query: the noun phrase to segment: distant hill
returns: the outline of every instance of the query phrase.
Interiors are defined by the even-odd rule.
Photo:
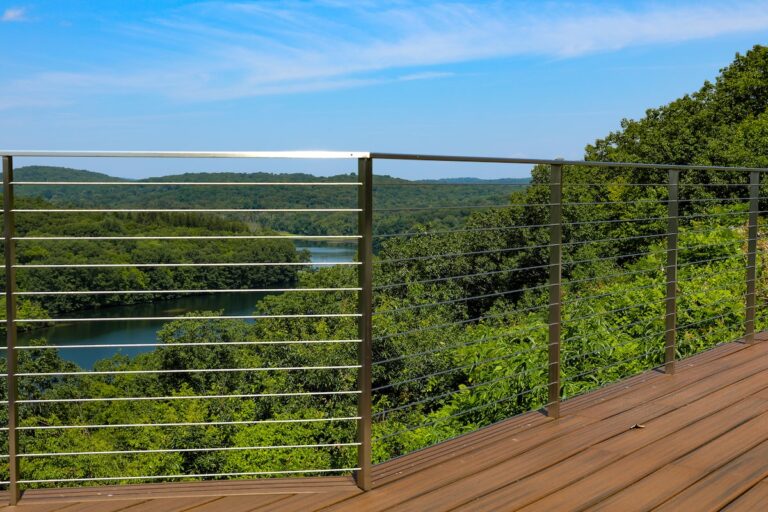
[[[46,166],[26,166],[14,169],[14,178],[20,181],[91,181],[95,182],[100,181],[129,181],[124,179],[93,171],[62,167]]]
[[[16,186],[17,195],[25,197],[41,197],[55,204],[83,208],[212,208],[275,209],[304,208],[355,208],[357,203],[356,187],[238,186],[215,187],[151,186],[134,186],[44,185]],[[480,207],[507,206],[512,192],[523,190],[531,178],[485,180],[473,178],[459,178],[413,181],[381,175],[374,178],[374,208],[379,209],[374,224],[378,233],[406,231],[419,224],[443,228],[462,225],[470,213]],[[253,226],[300,234],[317,235],[350,234],[356,227],[356,215],[352,213],[322,213],[247,213],[235,215]],[[202,172],[157,177],[136,182],[356,182],[356,174],[342,174],[325,178],[303,173],[278,174],[267,173]],[[86,170],[44,166],[29,166],[15,169],[16,181],[36,181],[121,182],[132,181]],[[440,188],[441,184],[464,185]]]
[[[357,175],[351,174],[344,174],[327,177],[320,177],[306,173],[279,173],[257,172],[253,173],[213,172],[186,173],[135,180],[117,177],[94,171],[55,166],[35,166],[18,167],[14,172],[16,179],[22,181],[90,181],[94,182],[109,181],[121,182],[132,181],[141,182],[154,181],[163,182],[184,181],[199,182],[203,181],[236,182],[254,181],[271,182],[324,182],[355,181]],[[434,184],[447,183],[451,184],[514,185],[530,183],[531,177],[518,178],[486,179],[470,177],[447,178],[439,179],[409,180],[383,175],[376,175],[374,179],[379,183],[415,183]]]

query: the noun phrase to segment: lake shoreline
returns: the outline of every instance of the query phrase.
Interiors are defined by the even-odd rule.
[[[34,340],[45,338],[46,344],[60,346],[58,350],[63,359],[73,362],[85,370],[92,369],[97,361],[119,354],[133,357],[141,353],[152,351],[155,347],[121,347],[67,348],[68,345],[135,345],[157,343],[157,331],[169,321],[159,320],[116,320],[106,321],[58,323],[37,329],[18,332],[18,346],[32,345]],[[124,305],[118,305],[81,310],[77,314],[77,318],[134,318],[179,316],[196,311],[222,311],[225,316],[241,316],[252,315],[258,303],[269,295],[279,295],[285,292],[238,292],[234,293],[209,293],[187,294],[168,299]],[[329,247],[325,245],[297,243],[297,250],[307,249],[310,253],[310,263],[339,263],[353,261],[356,257],[356,247]]]

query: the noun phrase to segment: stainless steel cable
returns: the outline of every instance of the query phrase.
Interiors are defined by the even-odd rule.
[[[373,414],[374,418],[383,416],[418,405],[431,402],[457,394],[470,391],[477,388],[494,384],[502,381],[511,379],[537,371],[546,371],[546,366],[542,367],[534,368],[521,372],[510,375],[506,375],[492,380],[470,385],[438,395],[430,397],[403,405],[379,411]]]
[[[199,422],[144,423],[102,424],[66,425],[52,425],[18,426],[16,430],[25,431],[65,430],[80,429],[88,430],[95,429],[124,428],[154,428],[216,426],[240,426],[264,424],[320,423],[327,422],[356,421],[361,418],[358,416],[350,416],[348,417],[310,418],[298,419],[286,419],[223,421]],[[7,431],[8,427],[0,427],[0,431]]]
[[[536,325],[525,329],[505,332],[504,334],[480,338],[463,343],[442,347],[425,351],[409,353],[394,357],[373,362],[372,364],[376,366],[404,360],[425,355],[429,355],[439,353],[448,350],[481,344],[490,341],[511,337],[514,335],[522,334],[542,329],[547,325]]]

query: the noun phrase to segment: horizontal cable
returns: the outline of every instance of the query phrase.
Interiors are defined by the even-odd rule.
[[[563,266],[568,266],[572,265],[590,263],[615,259],[635,257],[659,254],[665,254],[670,250],[666,248],[663,248],[658,250],[637,253],[623,254],[606,257],[581,260],[569,261],[563,262]],[[726,247],[738,244],[742,244],[744,240],[733,240],[721,243],[702,244],[691,246],[680,246],[676,249],[679,251],[700,249],[705,248]]]
[[[663,304],[667,300],[664,296],[660,298],[649,302],[645,302],[606,311],[601,311],[587,316],[563,318],[561,322],[562,324],[578,322],[590,319],[624,311],[635,308],[642,307],[646,307]]]
[[[561,302],[562,305],[571,305],[582,301],[599,299],[612,296],[620,293],[622,294],[626,294],[630,292],[640,291],[658,287],[664,287],[666,282],[660,282],[659,283],[655,283],[638,287],[622,289],[602,294],[592,295],[582,297],[578,297]]]
[[[611,201],[581,202],[566,202],[562,203],[563,206],[590,205],[623,205],[646,204],[664,204],[674,201],[669,199],[650,199],[646,200]],[[677,199],[677,202],[682,203],[709,202],[710,201],[747,201],[753,199],[749,197],[735,197],[733,198],[703,198],[681,199]],[[759,200],[768,199],[768,197],[758,197]]]
[[[685,292],[681,291],[677,293],[676,298],[689,297],[699,295],[704,293],[708,293],[716,291],[737,292],[738,294],[738,290],[736,290],[732,287],[706,287],[699,289],[695,289]],[[746,297],[748,293],[740,293],[735,297]],[[751,282],[756,282],[756,280],[744,280],[743,283],[745,285]]]
[[[341,447],[360,446],[361,443],[355,442],[350,443],[338,443],[306,444],[263,446],[235,447],[201,448],[181,448],[159,449],[132,450],[92,451],[70,452],[28,453],[21,453],[17,455],[19,457],[28,458],[74,456],[123,455],[131,455],[171,453],[209,452],[232,451],[255,450],[299,449],[310,448],[326,448]]]
[[[337,365],[335,366],[313,366],[281,367],[263,367],[235,368],[213,369],[211,368],[199,369],[135,370],[84,371],[56,372],[24,373],[26,372],[17,373],[16,376],[21,377],[40,377],[63,376],[75,376],[80,377],[101,376],[137,375],[158,374],[209,373],[259,372],[282,371],[326,370],[351,369],[357,369],[362,367],[359,365]]]
[[[374,286],[373,289],[377,291],[417,284],[425,284],[448,281],[452,280],[486,276],[512,272],[518,272],[528,270],[547,268],[551,266],[549,263],[544,265],[540,265],[527,267],[519,267],[515,268],[461,275],[423,280],[418,280],[414,281],[383,285]]]
[[[412,330],[399,332],[382,336],[374,336],[373,340],[378,341],[425,331],[460,325],[482,320],[490,319],[501,318],[514,314],[528,312],[542,309],[548,307],[548,305],[543,305],[519,310],[514,310],[498,314],[482,316],[472,318],[448,323],[413,329]]]
[[[357,292],[362,290],[362,288],[261,288],[259,289],[191,289],[169,290],[97,290],[71,291],[31,291],[13,292],[13,295],[22,296],[63,295],[117,295],[140,294],[187,294],[230,293],[274,293],[279,292],[283,293],[292,292],[345,292],[352,291]]]
[[[303,340],[269,341],[237,342],[232,341],[222,342],[204,342],[182,343],[139,343],[95,344],[91,345],[87,344],[71,345],[39,345],[19,346],[13,347],[17,350],[58,349],[112,348],[165,347],[186,347],[209,346],[227,346],[231,345],[235,346],[264,345],[289,345],[296,344],[300,345],[309,344],[360,343],[361,339],[342,339],[338,340]],[[0,350],[6,350],[6,347],[0,347]]]
[[[481,295],[466,297],[425,304],[417,304],[388,310],[376,311],[372,314],[378,315],[394,313],[438,306],[447,305],[481,299],[495,297],[524,292],[530,290],[545,288],[549,288],[549,285],[541,285],[541,286],[518,289]],[[418,297],[408,297],[411,299],[420,298]]]
[[[505,248],[477,251],[454,253],[449,253],[412,257],[407,258],[385,259],[375,261],[374,263],[383,265],[388,264],[413,261],[419,261],[439,258],[444,257],[455,257],[479,255],[486,254],[491,254],[518,251],[552,247],[554,244],[546,244],[542,245],[535,245]]]
[[[594,368],[566,378],[561,381],[564,383],[571,382],[584,376],[593,373],[636,360],[646,358],[655,353],[659,353],[664,351],[664,347],[658,347],[658,348],[647,351],[640,355],[635,356],[600,367]]]
[[[13,321],[17,323],[43,323],[76,322],[143,321],[195,320],[217,320],[240,319],[280,319],[303,318],[338,318],[361,317],[360,313],[335,313],[331,314],[292,314],[270,315],[235,315],[185,316],[153,317],[105,317],[83,318],[18,318]]]
[[[179,400],[216,399],[249,398],[271,398],[290,397],[313,396],[329,396],[352,395],[360,394],[359,390],[351,391],[303,392],[280,393],[243,394],[225,395],[178,395],[146,397],[110,397],[88,398],[46,399],[20,399],[15,402],[19,404],[69,403],[107,402],[114,401],[146,401]],[[7,404],[8,400],[0,401],[0,404]]]
[[[448,350],[470,346],[508,337],[512,335],[517,335],[537,330],[542,328],[542,326],[533,326],[525,329],[505,332],[504,334],[480,338],[459,344],[442,347],[426,351],[405,354],[387,359],[372,362],[373,366],[381,365],[406,359],[409,359],[420,356],[438,353]]]
[[[725,306],[729,306],[729,303],[721,301],[716,304],[696,304],[686,309],[678,309],[675,316],[679,317],[685,314],[690,314],[694,312],[699,310],[704,307],[710,310],[716,308]],[[719,319],[733,314],[733,312],[723,314],[709,318]],[[738,296],[729,300],[733,300],[736,298],[745,298],[747,294],[746,293]],[[665,313],[663,317],[670,316]],[[740,303],[739,306],[741,308],[744,306]],[[709,320],[709,319],[705,319],[705,321]],[[682,326],[678,326],[679,329]]]
[[[372,439],[373,443],[385,440],[389,438],[398,436],[408,432],[436,424],[448,420],[474,412],[478,410],[521,397],[537,390],[546,388],[547,384],[534,386],[530,389],[499,399],[483,404],[466,409],[460,411],[447,416],[442,416],[432,421],[427,422],[378,437]],[[551,404],[542,404],[543,408]]]
[[[662,330],[648,334],[638,338],[634,338],[616,345],[611,345],[603,347],[591,352],[583,353],[583,354],[576,351],[570,352],[576,355],[572,357],[568,356],[569,351],[564,351],[562,360],[564,365],[570,362],[608,351],[622,348],[633,343],[637,343],[655,337],[663,337],[666,332]]]
[[[704,323],[722,319],[730,316],[734,313],[731,312],[711,317],[695,322],[690,323],[682,325],[679,325],[675,328],[678,330],[684,329],[696,326]],[[736,323],[733,325],[740,325],[745,322],[742,320],[736,320]],[[693,308],[686,311],[689,312],[693,310]]]
[[[594,243],[624,241],[644,239],[658,237],[667,237],[670,232],[661,233],[646,235],[642,235],[593,240],[587,240],[567,242],[562,244],[564,246],[589,244]],[[686,229],[679,232],[680,236],[695,234],[705,234],[716,233],[725,229],[731,229],[725,226],[721,226],[713,229],[691,230]]]
[[[693,265],[723,261],[730,260],[736,258],[746,258],[748,254],[739,253],[722,257],[706,259],[704,260],[697,260],[688,262],[680,263],[670,266],[665,264],[664,268],[680,268],[687,267]]]
[[[208,209],[13,209],[12,212],[17,213],[236,213],[240,212],[255,213],[314,213],[327,212],[358,213],[362,211],[360,208],[295,208],[285,209],[229,208],[210,208]]]
[[[87,429],[128,428],[144,428],[206,426],[226,426],[268,424],[310,423],[321,422],[352,421],[360,420],[361,416],[353,416],[351,417],[309,418],[305,419],[261,420],[226,421],[208,422],[189,422],[155,423],[111,424],[81,425],[56,425],[34,426],[19,426],[16,430],[23,431],[54,430]],[[1,427],[0,431],[7,431],[8,427]]]
[[[703,288],[701,291],[697,290],[693,290],[685,293],[679,291],[677,295],[678,300],[680,298],[692,297],[699,294],[719,291],[730,292],[736,292],[736,295],[734,297],[730,297],[730,299],[744,298],[749,294],[745,292],[740,293],[732,288],[716,288],[711,287],[707,288]],[[721,301],[717,306],[721,304],[723,299]]]
[[[605,279],[609,279],[631,275],[646,274],[652,272],[662,272],[665,267],[660,267],[662,268],[657,268],[644,270],[630,271],[622,273],[605,275],[575,280],[564,280],[561,285],[565,286]]]
[[[593,183],[565,182],[563,184],[564,187],[593,187],[597,188],[602,187],[618,187],[627,186],[650,187],[667,187],[670,185],[667,183],[629,183],[615,182]]]
[[[546,366],[544,367],[532,368],[523,372],[503,376],[498,378],[464,387],[459,389],[450,391],[442,394],[433,396],[420,400],[374,413],[372,417],[376,418],[377,417],[384,416],[393,412],[441,399],[474,389],[479,387],[491,385],[502,381],[512,379],[520,376],[529,374],[535,371],[546,371]]]
[[[733,330],[737,327],[743,327],[744,322],[739,322],[738,324],[724,325],[714,328],[710,327],[704,332],[699,334],[708,336],[715,335],[719,336],[725,334],[727,339],[724,341],[719,341],[714,345],[706,347],[696,353],[704,352],[722,344],[734,342],[744,336],[743,332],[734,333]],[[681,338],[678,342],[678,347],[687,346],[691,346],[693,343],[685,338]],[[676,360],[678,361],[682,361],[695,354],[689,354],[688,356]]]
[[[563,186],[574,187],[616,187],[629,186],[652,187],[669,187],[669,183],[631,183],[609,182],[603,183],[564,183]],[[681,187],[687,186],[688,187],[698,186],[705,187],[725,187],[729,186],[738,187],[744,187],[749,185],[749,183],[737,184],[691,183],[679,183],[678,186]]]
[[[541,206],[549,206],[549,203],[533,204],[528,204],[506,203],[508,204],[472,205],[435,206],[404,207],[388,208],[374,208],[373,212],[389,212],[435,210],[454,210],[477,209],[488,209],[492,208],[496,209],[511,208],[518,206],[524,207]]]
[[[131,181],[107,181],[103,182],[77,181],[13,181],[11,185],[34,186],[48,186],[52,185],[61,186],[110,186],[114,185],[123,186],[362,186],[361,182],[169,182]]]
[[[13,268],[21,269],[28,268],[138,268],[161,267],[191,267],[195,268],[200,267],[263,267],[286,266],[341,266],[360,265],[362,262],[352,262],[243,262],[221,263],[111,263],[107,264],[103,263],[79,264],[14,264]]]
[[[747,216],[751,213],[746,210],[742,212],[733,212],[711,213],[703,214],[681,215],[676,218],[680,219],[700,219],[717,218],[727,216],[741,215],[742,216]],[[768,213],[768,211],[757,211],[758,214],[764,213]]]
[[[669,233],[665,232],[666,233],[659,233],[644,235],[636,235],[628,237],[621,237],[604,239],[592,240],[577,241],[569,242],[565,242],[561,245],[565,247],[607,242],[616,242],[654,238],[667,237]]]
[[[492,363],[537,351],[542,349],[528,349],[528,350],[487,359],[481,361],[473,362],[469,364],[448,369],[404,380],[391,383],[373,388],[372,391],[374,392],[428,379],[434,377],[448,374],[467,369],[486,365]]]
[[[354,467],[350,468],[332,469],[316,469],[273,471],[249,472],[215,473],[183,474],[171,475],[129,476],[103,477],[76,478],[25,480],[17,480],[21,484],[71,483],[78,482],[113,481],[131,480],[135,481],[144,480],[172,479],[193,478],[207,478],[230,477],[286,474],[305,474],[359,471],[361,468]]]
[[[569,266],[581,264],[593,263],[602,261],[606,261],[624,258],[630,258],[643,256],[647,256],[657,254],[663,254],[667,252],[667,248],[655,251],[649,251],[637,253],[623,254],[612,256],[581,260],[565,261],[561,264],[564,266]]]
[[[649,317],[613,328],[605,331],[601,334],[622,332],[626,329],[649,323],[662,322],[664,317],[665,316],[660,311],[658,317]],[[594,335],[591,333],[588,334],[575,336],[561,340],[561,343],[566,344],[578,340],[588,339]]]
[[[742,244],[744,241],[744,239],[736,239],[732,240],[718,243],[705,244],[701,244],[689,246],[683,245],[679,245],[677,249],[680,251],[688,250],[692,250],[704,248],[721,247],[726,247],[737,244]],[[686,234],[684,231],[682,234]],[[666,252],[666,248],[665,250],[662,252]]]
[[[677,200],[682,203],[702,202],[717,201],[748,201],[752,199],[751,197],[738,197],[732,198],[724,197],[722,198],[703,198],[681,199]],[[762,196],[755,199],[763,200],[768,199],[768,197],[762,197]]]
[[[663,204],[669,201],[665,199],[637,199],[639,200],[616,201],[602,201],[580,202],[564,202],[560,204],[563,206],[587,206],[610,205],[623,205],[646,204]]]
[[[439,234],[466,233],[477,232],[500,231],[515,229],[543,228],[552,226],[552,224],[540,224],[538,225],[523,225],[507,226],[488,228],[473,228],[449,230],[428,231],[418,232],[406,232],[391,234],[379,234],[373,235],[373,239],[381,238],[385,238],[411,236],[429,236]]]
[[[636,222],[640,222],[663,221],[668,219],[668,217],[653,217],[651,218],[644,218],[622,219],[608,219],[588,221],[564,222],[563,223],[564,226],[577,226],[584,225],[607,224],[619,223]]]
[[[373,187],[385,187],[416,186],[420,187],[429,186],[439,186],[437,187],[452,186],[468,187],[479,186],[502,187],[522,187],[524,188],[540,186],[549,186],[549,183],[519,183],[477,182],[421,182],[415,181],[393,182],[387,182],[377,183],[374,178]]]
[[[679,183],[678,186],[681,187],[705,187],[703,188],[710,187],[749,187],[749,181],[744,183]]]
[[[167,236],[31,236],[13,237],[13,241],[65,241],[80,240],[78,241],[91,240],[273,240],[277,239],[296,240],[357,240],[362,237],[359,235],[198,235],[169,235]]]

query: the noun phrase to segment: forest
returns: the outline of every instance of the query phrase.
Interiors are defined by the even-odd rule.
[[[356,463],[356,432],[357,320],[352,317],[268,318],[257,321],[186,319],[166,323],[158,335],[163,346],[135,357],[116,356],[99,362],[90,374],[64,359],[41,338],[36,349],[19,351],[19,371],[35,375],[20,377],[20,442],[22,475],[44,487],[47,479],[75,479],[66,486],[121,481],[179,479],[178,475],[222,475],[238,477],[349,473]],[[429,207],[425,210],[383,212],[375,233],[374,292],[374,458],[376,463],[546,405],[550,175],[547,166],[536,166],[525,186],[465,184],[399,183],[394,180],[374,191],[374,207],[385,209]],[[562,397],[566,399],[663,364],[668,171],[663,168],[565,166],[564,195]],[[646,112],[642,119],[622,121],[620,129],[585,147],[585,161],[747,166],[768,166],[768,47],[755,46],[692,94]],[[680,177],[677,357],[684,358],[743,335],[749,173],[742,172],[682,171]],[[181,272],[105,272],[104,277],[52,272],[18,277],[25,289],[112,287],[255,286],[285,282],[302,289],[356,286],[356,269],[342,266],[270,274],[223,273],[212,276]],[[169,216],[120,214],[72,218],[30,213],[20,233],[157,233],[334,232],[355,225],[311,219],[311,227],[279,221],[192,216],[180,223]],[[223,243],[208,253],[204,245],[135,244],[127,251],[70,242],[53,251],[41,242],[19,250],[20,261],[113,261],[210,261],[210,257],[244,259],[281,257],[286,261],[304,261],[307,256],[278,241],[253,246]],[[292,292],[265,298],[255,306],[255,315],[283,315],[355,313],[356,292]],[[108,196],[103,205],[182,205],[201,199],[172,190],[126,187],[131,193]],[[96,196],[85,188],[53,189],[18,200],[32,207],[95,204]],[[302,197],[229,197],[229,206],[320,205],[354,202],[354,197]],[[40,315],[99,306],[121,298],[95,296],[69,301],[27,302]],[[766,242],[760,238],[757,258],[758,330],[766,327]],[[29,169],[28,180],[43,179],[45,169]],[[438,212],[441,205],[463,207],[446,216]],[[183,179],[212,179],[196,173]]]
[[[265,209],[298,208],[356,208],[358,190],[352,186],[324,186],[302,187],[293,186],[241,187],[108,186],[75,185],[63,187],[40,185],[19,187],[18,195],[45,198],[53,204],[65,204],[75,207],[146,208],[260,208]],[[512,178],[492,180],[459,179],[413,181],[377,174],[375,178],[377,216],[375,229],[381,232],[404,231],[418,222],[446,228],[457,227],[475,207],[505,204],[511,191],[524,189],[530,178]],[[258,213],[237,213],[237,219],[257,228],[304,235],[347,235],[356,233],[356,216],[344,212],[332,213]],[[279,174],[263,172],[249,173],[219,172],[215,173],[195,172],[135,181],[140,182],[248,182],[287,183],[305,182],[322,184],[358,182],[355,174],[341,174],[324,178],[302,173]],[[99,182],[124,181],[101,173],[57,167],[27,166],[15,170],[15,179],[32,182],[53,181]],[[434,211],[424,207],[449,202],[455,209]],[[392,207],[414,209],[392,212]],[[462,185],[445,187],[439,185]]]

